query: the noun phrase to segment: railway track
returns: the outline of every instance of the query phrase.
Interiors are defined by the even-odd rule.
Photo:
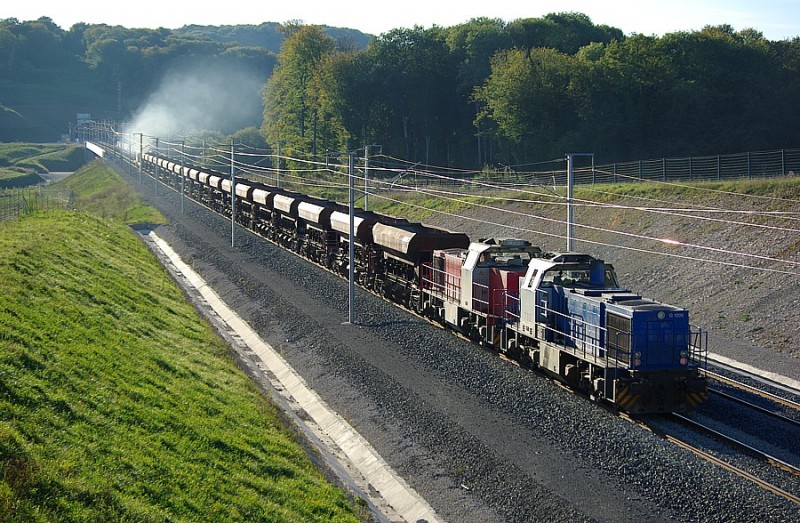
[[[795,476],[800,476],[800,469],[779,459],[692,420],[679,415],[675,415],[684,424],[691,425],[700,432],[724,441],[731,446]],[[717,458],[697,447],[683,441],[674,436],[665,435],[669,440],[754,482],[766,489],[775,492],[800,506],[800,497],[793,495]],[[734,386],[757,393],[770,399],[775,398],[784,404],[800,410],[800,404],[726,377],[708,370],[708,375]],[[800,428],[800,422],[723,392],[714,390],[709,391],[758,411],[794,425]],[[401,303],[395,301],[375,290],[359,285],[361,289],[387,302],[400,307],[415,316],[439,328],[444,328],[442,324]],[[347,279],[343,275],[288,248],[287,251],[304,261],[312,263],[337,277]],[[573,394],[577,392],[543,373],[537,373],[555,383]],[[463,333],[452,330],[453,335],[469,343],[476,343]],[[523,365],[494,350],[490,350],[502,359],[517,366]],[[281,248],[287,248],[275,240],[253,231],[267,241]],[[195,202],[213,212],[215,211],[201,202]],[[650,431],[657,432],[655,428],[649,427]],[[174,191],[168,184],[164,187]],[[738,370],[731,367],[732,372]]]
[[[722,510],[723,506],[731,514],[745,514],[754,505],[753,500],[754,496],[748,495],[742,496],[734,499],[730,493],[740,489],[740,485],[745,483],[745,481],[740,481],[732,482],[725,476],[721,476],[720,474],[713,473],[713,471],[706,470],[701,475],[703,488],[708,488],[709,480],[713,483],[717,482],[725,484],[714,491],[715,493],[719,491],[720,495],[708,495],[700,497],[701,501],[698,505],[702,505],[702,500],[708,500],[709,510],[713,510],[715,511]],[[785,498],[791,501],[782,501],[779,503],[786,505],[793,504],[795,507],[800,506],[800,503],[790,497]],[[686,492],[694,490],[693,488],[681,488],[683,489],[673,491],[672,498],[680,493]],[[749,478],[746,471],[737,475],[747,479],[746,481],[752,481],[756,483],[754,479]],[[758,498],[763,497],[769,500],[769,503],[774,503],[773,497],[759,493]],[[666,455],[680,455],[680,450],[679,452],[676,447],[675,450],[668,451]],[[326,272],[341,278],[341,274],[326,268],[325,269]],[[428,322],[441,328],[440,324],[430,321],[430,319],[422,316],[416,315],[417,317],[426,319]],[[655,446],[658,452],[661,452],[660,457],[664,454],[662,446],[660,444],[656,444]],[[667,478],[680,478],[685,476],[678,474],[669,474]],[[295,256],[308,262],[309,260],[300,256],[296,253],[290,250],[288,252],[295,255]],[[371,295],[379,296],[385,300],[385,297],[373,291],[369,291]],[[766,505],[770,508],[765,512],[770,515],[774,509],[770,505]],[[736,490],[731,489],[731,486],[727,483],[736,483]],[[658,491],[657,488],[641,492],[654,492]],[[701,456],[704,451],[699,448],[697,454]],[[659,482],[653,479],[654,484],[664,484],[664,481]],[[268,239],[268,242],[279,246],[281,245]],[[447,446],[442,448],[452,448],[452,444],[448,442]],[[718,501],[723,498],[727,501],[723,504]],[[691,475],[689,481],[695,481],[695,477]],[[644,435],[643,440],[651,440],[654,438],[648,438]],[[561,385],[559,381],[551,380],[557,385]],[[603,458],[603,463],[608,463],[605,455]],[[575,391],[564,387],[565,390],[575,393]],[[676,459],[673,463],[680,463],[681,459]],[[705,452],[709,457],[713,458],[712,454]],[[468,340],[466,336],[461,336],[463,340]],[[646,474],[647,478],[652,478],[652,475]],[[500,355],[500,358],[508,360],[504,356]],[[474,488],[473,484],[470,482],[470,488]],[[748,489],[745,493],[752,494]],[[677,440],[677,437],[673,436],[673,440]],[[740,505],[738,500],[743,500]],[[475,489],[476,493],[481,489]],[[792,509],[788,509],[788,513],[792,511]],[[517,364],[511,360],[507,361]],[[764,521],[769,520],[769,518],[765,518]],[[747,488],[752,489],[748,484]],[[698,482],[696,486],[701,486]],[[788,496],[793,496],[790,492]],[[709,459],[709,461],[714,461],[713,459]],[[769,484],[769,482],[764,482],[765,484]],[[647,519],[646,517],[639,520]],[[685,518],[688,519],[696,519],[694,518]],[[763,488],[768,489],[764,485]],[[776,488],[780,491],[780,487]],[[710,512],[702,512],[706,514]],[[731,498],[726,498],[726,495]],[[792,490],[790,487],[788,490]]]
[[[800,477],[800,468],[776,457],[764,451],[762,451],[738,439],[720,432],[696,420],[694,420],[680,414],[674,413],[670,416],[683,425],[687,426],[700,433],[713,438],[724,443],[729,446],[787,472],[792,475]]]
[[[708,393],[726,402],[730,402],[776,423],[775,431],[764,431],[769,435],[800,430],[800,419],[793,417],[792,413],[800,413],[800,392],[781,383],[729,365],[714,362],[715,370],[704,369],[705,375],[710,379]],[[674,413],[669,416],[669,422],[688,429],[694,434],[698,434],[715,441],[739,454],[748,456],[786,473],[795,478],[800,477],[800,467],[776,456],[772,452],[759,449],[755,445],[723,432],[702,422],[680,414]],[[719,457],[704,449],[702,444],[692,443],[693,438],[680,436],[681,431],[663,427],[649,420],[635,419],[634,422],[675,444],[780,496],[800,506],[800,497],[768,480],[760,478],[728,460]],[[712,415],[729,409],[717,406]],[[731,425],[732,432],[738,432],[738,426]],[[745,417],[739,417],[739,424],[745,423]],[[774,444],[764,439],[765,447]]]
[[[742,390],[800,412],[800,391],[764,377],[753,374],[731,366],[719,363],[714,363],[714,365],[727,372],[741,378],[742,379],[735,379],[731,377],[712,370],[704,369],[703,372],[707,377],[717,382],[722,383],[737,389]],[[761,385],[760,387],[747,383],[742,380],[748,380]],[[761,387],[777,391],[772,392]]]
[[[761,478],[728,461],[723,460],[685,438],[680,437],[659,427],[655,424],[636,418],[630,418],[631,421],[643,427],[670,442],[693,453],[701,458],[752,482],[760,487],[800,506],[800,496],[791,493],[770,481]],[[747,453],[761,456],[761,459],[796,476],[800,476],[800,469],[775,458],[735,439],[724,435],[698,422],[674,413],[671,417],[679,423],[716,439],[720,439],[740,450],[747,449]]]
[[[715,395],[744,406],[765,415],[793,426],[796,428],[800,429],[800,420],[788,417],[780,413],[756,404],[752,402],[722,391],[717,389],[710,388],[708,392]],[[800,404],[791,403],[789,406],[800,411]],[[783,401],[779,403],[786,405]]]

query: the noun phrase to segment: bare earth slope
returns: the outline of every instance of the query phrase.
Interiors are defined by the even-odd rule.
[[[744,265],[800,272],[800,268],[767,260],[763,257],[800,262],[800,233],[784,229],[800,229],[800,202],[789,202],[717,193],[707,193],[689,203],[702,208],[745,209],[767,209],[794,212],[794,220],[775,218],[752,219],[740,214],[698,213],[691,216],[642,212],[625,208],[576,207],[574,250],[589,253],[614,264],[621,285],[644,296],[690,309],[692,323],[708,331],[710,350],[766,370],[800,379],[800,276],[765,271],[737,266]],[[500,237],[522,237],[554,253],[565,249],[565,224],[531,216],[564,221],[565,208],[517,203],[506,207],[511,213],[476,207],[460,214],[464,217],[436,216],[425,223],[468,233],[471,238]],[[668,239],[705,248],[696,248],[668,244],[639,237],[603,232],[600,228],[655,238]],[[613,202],[620,207],[652,205],[633,198]],[[745,221],[757,222],[760,227],[738,224]],[[721,263],[702,261],[697,258],[714,260]],[[697,219],[698,215],[714,219]],[[731,251],[750,255],[734,255]]]

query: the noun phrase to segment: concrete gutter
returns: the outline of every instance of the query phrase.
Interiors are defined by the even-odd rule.
[[[424,499],[399,476],[357,431],[323,401],[291,366],[219,297],[216,293],[192,268],[185,264],[169,245],[152,231],[139,231],[148,245],[178,282],[214,324],[226,331],[225,337],[245,359],[244,364],[251,362],[250,374],[268,382],[279,404],[289,416],[317,447],[335,474],[348,485],[355,488],[368,503],[376,517],[385,522],[433,523],[442,521]]]

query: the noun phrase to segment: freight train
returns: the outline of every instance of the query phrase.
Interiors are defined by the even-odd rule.
[[[689,311],[642,297],[620,286],[612,265],[585,253],[546,253],[526,240],[510,239],[470,241],[469,236],[358,209],[354,213],[352,239],[349,210],[346,206],[206,169],[186,166],[151,153],[136,159],[143,171],[165,184],[277,244],[344,276],[349,272],[349,243],[354,243],[354,275],[359,285],[452,329],[528,367],[537,368],[594,399],[608,402],[629,413],[663,413],[689,410],[707,398],[707,381],[700,371],[705,364],[705,332],[689,324]]]

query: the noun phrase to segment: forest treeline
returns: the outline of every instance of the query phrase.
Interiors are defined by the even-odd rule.
[[[561,157],[568,152],[593,152],[601,162],[653,157],[703,155],[797,146],[800,112],[800,40],[768,41],[756,30],[737,31],[726,25],[662,36],[625,35],[617,28],[593,24],[585,14],[566,13],[509,22],[484,18],[447,28],[396,29],[380,36],[363,51],[339,51],[333,41],[312,25],[299,27],[285,41],[266,91],[263,131],[269,143],[283,142],[282,150],[317,151],[350,149],[365,144],[382,144],[383,151],[413,161],[446,166],[517,165]]]
[[[164,74],[179,63],[234,64],[260,71],[264,78],[263,115],[253,115],[253,122],[268,144],[288,153],[322,153],[379,144],[385,154],[430,164],[472,168],[487,165],[519,165],[563,156],[567,152],[594,152],[600,162],[664,156],[708,155],[797,146],[800,120],[800,38],[772,42],[754,29],[735,30],[727,24],[660,36],[625,35],[618,28],[595,24],[581,13],[562,13],[507,22],[484,17],[451,27],[399,28],[365,41],[359,32],[332,33],[330,28],[293,23],[255,26],[188,26],[180,30],[154,30],[78,24],[65,32],[45,18],[32,22],[0,21],[0,139],[6,140],[13,121],[25,116],[6,94],[6,87],[58,81],[87,96],[87,105],[75,108],[108,118],[129,118]]]
[[[179,29],[153,29],[79,23],[65,31],[48,17],[31,21],[22,21],[12,18],[0,20],[0,141],[52,141],[67,131],[70,122],[75,122],[77,113],[87,113],[97,120],[126,120],[137,111],[170,72],[188,70],[201,65],[206,71],[218,68],[254,71],[265,81],[271,73],[284,38],[281,24],[267,22],[259,25],[223,26],[185,26]],[[353,29],[325,28],[329,35],[344,44],[364,47],[371,37]],[[259,126],[261,119],[260,110],[252,115],[252,125]],[[257,107],[261,107],[259,93],[254,93]]]

